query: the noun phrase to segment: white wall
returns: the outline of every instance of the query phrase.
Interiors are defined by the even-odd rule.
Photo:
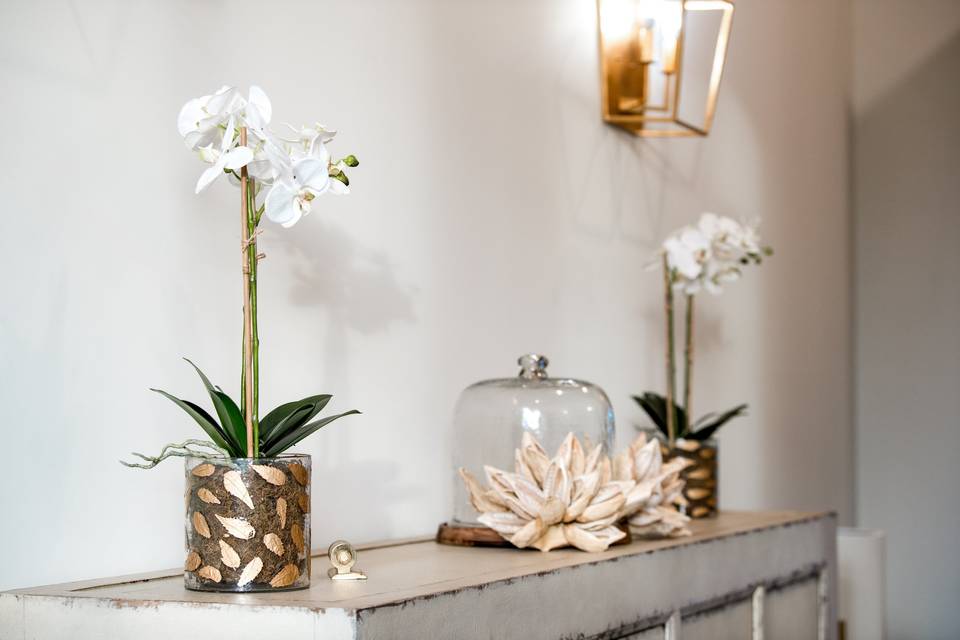
[[[849,235],[846,138],[849,18],[844,3],[740,0],[715,130],[707,140],[642,141],[600,123],[593,0],[274,2],[65,2],[22,0],[0,8],[0,73],[4,152],[0,186],[4,204],[2,321],[4,482],[0,483],[0,588],[175,566],[181,562],[181,468],[175,461],[150,472],[129,471],[115,462],[132,449],[144,451],[199,433],[177,409],[146,389],[154,385],[199,400],[202,388],[180,356],[190,356],[229,391],[236,392],[240,338],[240,296],[236,192],[221,183],[199,198],[191,190],[202,166],[184,149],[173,124],[182,101],[225,83],[264,85],[280,120],[324,122],[342,131],[335,147],[359,155],[351,197],[328,201],[291,231],[266,227],[260,292],[264,406],[321,391],[335,393],[333,409],[361,408],[365,415],[332,425],[302,448],[314,456],[315,547],[336,536],[360,540],[430,532],[450,512],[450,415],[459,390],[479,378],[514,375],[517,355],[535,349],[551,356],[553,373],[587,378],[604,386],[613,400],[624,442],[640,417],[628,394],[662,386],[659,279],[643,268],[663,234],[707,209],[764,221],[762,231],[778,254],[722,297],[701,302],[696,405],[707,410],[749,401],[752,415],[728,427],[722,438],[721,500],[726,508],[837,509],[845,522],[852,518]]]
[[[960,338],[957,331],[960,314],[960,203],[960,123],[960,4],[952,0],[855,0],[854,189],[857,246],[856,281],[857,523],[888,531],[887,630],[891,639],[955,639],[960,631],[960,558],[955,547],[960,526],[960,393]]]

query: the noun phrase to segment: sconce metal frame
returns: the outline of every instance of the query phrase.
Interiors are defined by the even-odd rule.
[[[605,40],[603,25],[603,0],[597,0],[598,37],[601,81],[601,98],[603,121],[643,137],[674,137],[707,136],[712,126],[729,40],[734,8],[733,0],[678,0],[681,6],[681,15],[674,56],[674,70],[665,73],[664,92],[661,104],[650,104],[646,92],[648,68],[645,63],[634,65],[636,71],[624,73],[623,64],[611,55],[612,47]],[[679,117],[683,68],[684,40],[688,23],[688,13],[697,11],[722,11],[706,97],[703,126],[698,126]],[[644,87],[641,98],[623,98],[620,89],[631,73],[638,74],[630,79],[635,86],[638,81]],[[654,123],[660,125],[667,124],[673,128],[649,128]]]

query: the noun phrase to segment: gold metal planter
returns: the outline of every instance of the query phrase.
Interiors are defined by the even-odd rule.
[[[683,492],[687,504],[681,510],[692,518],[707,518],[716,516],[718,507],[718,446],[716,440],[710,439],[703,441],[678,439],[671,449],[660,431],[648,431],[648,436],[659,440],[664,461],[668,461],[676,457],[683,457],[693,462],[680,473],[686,483]]]

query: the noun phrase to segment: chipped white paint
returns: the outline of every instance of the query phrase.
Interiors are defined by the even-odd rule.
[[[314,578],[310,590],[272,594],[215,594],[184,591],[179,573],[168,573],[23,590],[0,594],[0,640],[43,640],[68,636],[77,640],[133,637],[143,640],[177,637],[204,637],[354,640],[445,638],[521,638],[528,640],[567,638],[669,638],[683,640],[750,637],[750,602],[758,585],[782,599],[781,615],[791,619],[778,622],[766,606],[766,637],[778,637],[771,629],[798,623],[788,609],[811,612],[806,624],[812,629],[824,628],[817,615],[833,619],[833,604],[819,585],[828,582],[823,567],[833,567],[835,524],[833,516],[789,513],[722,514],[715,520],[695,522],[694,535],[687,539],[637,542],[596,554],[567,551],[543,553],[510,549],[474,549],[440,546],[427,541],[361,548],[360,558],[370,578],[367,582],[337,583],[325,579],[326,555],[315,557]]]
[[[825,569],[820,574],[818,580],[818,640],[828,640],[828,627],[831,623],[830,608],[829,570]]]
[[[681,616],[680,611],[674,611],[673,613],[667,621],[664,630],[664,640],[680,640],[681,636]]]
[[[696,614],[683,616],[680,637],[683,640],[750,640],[750,636],[752,612],[752,600],[749,596],[742,600]]]
[[[764,640],[764,606],[765,588],[762,586],[757,586],[753,593],[752,604],[752,640]]]
[[[818,579],[816,575],[803,580],[780,588],[767,590],[764,605],[764,635],[771,640],[815,640],[820,630],[818,594]],[[833,630],[834,634],[828,637],[834,637],[836,630],[835,624]]]
[[[0,606],[0,640],[54,639],[101,640],[172,638],[228,638],[232,640],[262,640],[272,638],[321,638],[334,640],[356,638],[356,620],[350,613],[343,610],[314,611],[304,608],[189,603],[183,602],[130,602],[122,604],[117,601],[92,598],[68,598],[43,596],[13,596],[21,602],[14,605],[16,619],[11,625],[5,616],[4,606]]]

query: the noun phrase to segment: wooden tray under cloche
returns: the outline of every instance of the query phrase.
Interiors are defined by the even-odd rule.
[[[461,546],[495,547],[514,548],[512,544],[505,540],[491,528],[479,526],[457,526],[445,522],[440,525],[436,536],[436,541],[441,544]],[[631,543],[631,535],[625,525],[621,523],[620,528],[628,534],[624,537],[610,546],[617,546]]]

